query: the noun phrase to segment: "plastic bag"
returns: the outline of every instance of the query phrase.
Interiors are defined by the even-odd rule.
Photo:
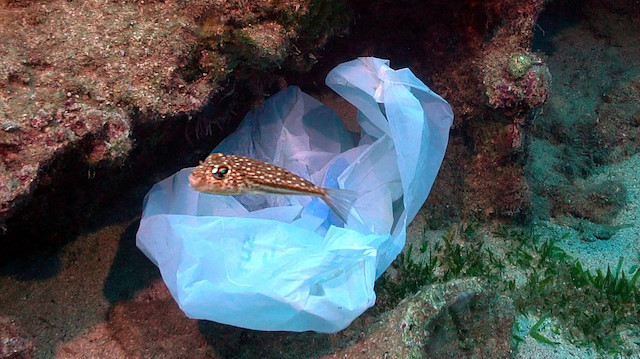
[[[363,130],[358,139],[348,132],[334,112],[293,86],[269,98],[259,110],[247,115],[237,130],[216,147],[214,151],[251,157],[281,166],[321,186],[351,189],[360,193],[345,225],[320,199],[306,196],[283,196],[263,195],[221,196],[198,193],[188,186],[188,167],[153,186],[145,198],[143,214],[137,236],[137,245],[160,269],[163,279],[180,307],[188,316],[258,330],[314,331],[332,333],[343,329],[375,302],[374,282],[387,268],[404,246],[407,226],[425,201],[444,156],[453,115],[448,103],[428,88],[407,69],[392,70],[387,61],[375,58],[360,58],[335,67],[326,78],[327,85],[359,109],[358,120]]]

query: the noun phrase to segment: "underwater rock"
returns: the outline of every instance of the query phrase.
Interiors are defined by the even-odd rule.
[[[11,318],[0,316],[0,359],[29,359],[34,357],[34,346],[32,340]]]
[[[503,108],[511,111],[516,110],[526,115],[529,110],[542,105],[546,99],[551,85],[551,74],[547,66],[539,56],[531,54],[515,54],[505,61],[503,52],[490,54],[499,58],[491,59],[491,66],[487,67],[484,73],[484,82],[489,105],[494,108]]]
[[[296,63],[314,62],[307,56],[347,23],[348,12],[338,13],[345,6],[342,0],[325,1],[318,5],[309,0],[285,1],[281,2],[192,0],[178,2],[146,1],[109,2],[90,0],[75,2],[57,0],[44,2],[0,1],[0,142],[0,234],[9,236],[29,224],[8,222],[18,211],[47,213],[47,207],[60,207],[71,198],[86,200],[86,184],[90,179],[102,183],[101,194],[107,198],[118,194],[112,182],[125,181],[105,174],[122,172],[122,166],[136,144],[153,152],[169,142],[187,142],[184,122],[200,111],[220,90],[223,103],[214,102],[221,114],[234,112],[235,106],[249,107],[251,101],[259,101],[266,87],[283,80],[272,70],[280,68],[289,57],[301,57]],[[197,137],[212,130],[205,128],[225,119],[208,119],[204,129],[192,124]],[[52,191],[69,192],[62,198],[46,198],[44,194]],[[66,213],[89,213],[86,201],[81,212],[69,208]],[[242,86],[249,87],[253,97],[241,92]],[[175,125],[160,125],[161,122],[182,123],[177,131]],[[40,201],[30,201],[35,192]]]
[[[511,330],[515,316],[515,307],[509,298],[484,291],[462,291],[448,301],[445,306],[441,308],[436,316],[415,324],[424,331],[422,336],[424,343],[422,348],[428,358],[509,358],[511,350],[510,342],[511,338]],[[413,311],[415,319],[415,308],[427,302],[426,308],[432,305],[435,297],[442,288],[436,287],[428,290],[424,290],[413,305],[407,311],[407,316]]]
[[[465,158],[455,158],[458,173],[451,175],[462,179],[462,191],[458,191],[462,217],[469,216],[483,220],[494,218],[509,218],[519,220],[528,218],[531,205],[530,187],[524,175],[523,166],[529,153],[530,134],[536,111],[547,99],[551,85],[552,76],[543,56],[532,51],[530,42],[538,16],[544,8],[544,1],[519,2],[515,1],[500,1],[492,4],[483,2],[485,18],[476,13],[476,20],[482,23],[483,18],[486,22],[484,28],[477,28],[475,34],[478,38],[468,44],[471,50],[466,58],[459,61],[456,69],[450,69],[457,84],[446,83],[459,91],[448,96],[451,90],[442,90],[433,85],[452,105],[457,118],[453,126],[463,129],[462,134],[467,139],[461,146],[469,146]],[[444,168],[448,169],[446,158]]]
[[[515,316],[515,308],[510,299],[486,291],[476,278],[467,278],[440,284],[427,285],[415,294],[403,300],[397,307],[383,315],[380,326],[364,336],[358,343],[324,358],[439,358],[509,358],[511,350],[511,331]]]
[[[451,19],[430,23],[427,16],[443,18],[432,6],[414,3],[415,9],[401,4],[360,2],[335,0],[322,2],[307,0],[277,2],[193,0],[176,3],[141,1],[103,3],[95,0],[84,1],[81,6],[61,0],[43,3],[16,1],[0,2],[0,46],[3,50],[0,60],[0,155],[0,220],[3,224],[27,203],[36,190],[68,182],[68,188],[78,187],[74,181],[57,180],[70,173],[51,169],[53,161],[73,162],[91,174],[97,167],[118,168],[129,155],[135,144],[162,147],[164,138],[171,135],[159,127],[140,135],[133,131],[151,123],[197,113],[217,93],[228,102],[218,111],[221,116],[235,111],[234,104],[259,100],[267,88],[283,80],[273,69],[286,68],[307,71],[319,58],[311,52],[324,46],[333,35],[342,33],[352,14],[359,13],[377,25],[360,34],[369,38],[365,41],[357,37],[349,40],[351,57],[387,47],[404,49],[401,42],[416,44],[424,54],[415,55],[415,68],[430,67],[426,72],[446,74],[433,79],[435,89],[452,102],[460,122],[486,116],[486,100],[482,83],[494,67],[501,75],[513,53],[531,61],[530,69],[520,79],[522,100],[516,111],[523,114],[545,99],[546,66],[528,50],[533,27],[545,1],[537,0],[524,4],[514,0],[504,0],[495,4],[451,3],[448,13],[466,12],[454,27],[450,26]],[[203,127],[196,123],[196,133],[211,133],[209,126],[223,119],[212,118]],[[397,29],[411,28],[413,35],[398,40]],[[84,155],[79,164],[75,156],[63,157],[71,151],[78,151]],[[233,88],[223,89],[221,83],[231,83]],[[436,62],[423,61],[435,54]],[[252,88],[241,93],[242,85]]]
[[[182,86],[171,87],[171,83],[184,82],[182,72],[197,40],[196,12],[184,15],[181,11],[195,8],[193,3],[180,9],[153,2],[146,4],[122,4],[87,1],[81,7],[62,0],[44,3],[0,4],[0,16],[3,20],[0,30],[0,46],[5,52],[0,59],[0,105],[2,128],[17,129],[8,133],[15,146],[11,150],[14,160],[7,164],[3,155],[5,176],[13,179],[11,187],[3,188],[0,194],[0,220],[8,218],[26,201],[46,174],[48,165],[74,147],[82,147],[87,157],[87,168],[100,161],[120,163],[127,156],[132,146],[130,128],[133,121],[127,108],[170,116],[179,112],[197,109],[207,98],[213,88],[209,83],[213,75],[202,76]],[[24,168],[34,169],[24,172]]]
[[[591,242],[597,239],[602,240],[609,240],[621,229],[632,227],[633,225],[629,224],[625,225],[609,225],[594,223],[588,220],[561,215],[555,218],[555,222],[561,225],[570,227],[580,232],[583,241]]]
[[[285,30],[282,26],[274,22],[268,22],[246,27],[239,31],[239,40],[251,46],[246,46],[248,53],[243,55],[249,59],[255,59],[257,67],[268,68],[271,66],[280,66],[286,57],[289,44],[289,40]]]
[[[0,46],[3,52],[0,61],[0,179],[0,224],[10,235],[15,227],[5,221],[24,208],[36,191],[66,191],[79,188],[89,179],[100,181],[106,194],[115,187],[101,176],[95,177],[96,168],[117,172],[134,147],[150,147],[149,152],[167,145],[167,140],[178,141],[176,133],[185,133],[184,127],[168,128],[153,124],[168,119],[186,122],[216,96],[210,105],[215,115],[191,125],[196,135],[211,134],[211,127],[236,112],[238,104],[259,101],[267,91],[287,81],[275,69],[306,71],[319,59],[313,52],[323,47],[332,36],[343,33],[352,13],[376,25],[347,40],[349,58],[389,47],[405,51],[404,41],[420,49],[410,65],[433,79],[434,89],[451,101],[460,122],[474,121],[469,137],[476,137],[478,146],[466,143],[474,155],[485,151],[482,144],[497,136],[477,128],[495,124],[488,101],[507,113],[518,115],[500,124],[520,126],[512,142],[524,154],[526,146],[518,145],[529,130],[520,121],[534,107],[544,101],[549,76],[542,60],[528,49],[533,27],[545,1],[522,2],[510,0],[489,4],[451,2],[443,12],[427,4],[412,3],[413,8],[391,2],[329,1],[298,0],[281,2],[192,0],[175,3],[151,1],[109,2],[86,0],[81,6],[61,0],[42,3],[16,1],[0,2]],[[487,78],[493,85],[503,80],[518,83],[518,101],[494,101],[485,96]],[[490,152],[484,165],[498,164],[519,177],[517,158]],[[458,191],[457,201],[490,200],[501,200],[482,190]],[[517,66],[518,79],[510,79],[508,62],[514,54],[520,54],[529,66]],[[463,178],[469,173],[471,156],[456,168],[453,178]],[[442,19],[441,12],[469,14],[458,18],[455,26]],[[37,206],[58,207],[60,199],[42,199]],[[521,210],[508,209],[491,215],[508,216]],[[517,178],[513,189],[527,191]],[[478,206],[459,204],[459,212]],[[73,164],[73,171],[55,170]],[[86,193],[74,193],[71,197],[86,198]],[[333,66],[332,53],[326,64]],[[389,54],[402,59],[406,54]],[[77,173],[88,173],[85,180]],[[490,172],[484,182],[492,181]],[[126,180],[109,177],[115,182]],[[439,21],[424,21],[430,17]]]
[[[510,338],[515,315],[515,308],[509,298],[490,293],[481,293],[472,292],[461,294],[442,311],[430,324],[434,326],[424,349],[428,358],[509,358],[511,353]]]
[[[492,153],[483,153],[475,156],[470,166],[471,171],[465,179],[465,193],[474,200],[468,202],[465,211],[474,215],[474,217],[483,219],[490,218],[504,218],[525,219],[529,214],[531,203],[529,185],[524,175],[524,170],[521,164],[514,162],[503,163],[490,156],[500,153],[496,151]]]
[[[552,76],[542,56],[531,51],[529,43],[537,17],[544,7],[541,1],[532,1],[525,5],[503,2],[500,6],[507,18],[506,24],[499,27],[483,49],[479,64],[481,73],[480,79],[484,88],[486,111],[482,117],[475,119],[469,129],[469,134],[473,139],[474,152],[465,181],[465,198],[474,198],[466,207],[468,212],[481,219],[492,218],[503,218],[526,219],[529,215],[531,204],[530,188],[524,175],[523,165],[530,150],[528,146],[534,111],[546,101],[551,85]]]
[[[576,184],[568,186],[560,186],[551,192],[553,197],[554,211],[557,214],[569,214],[575,217],[601,224],[608,224],[621,211],[625,204],[627,199],[627,191],[623,183],[611,180],[606,180],[598,183],[589,183],[583,184],[581,181]]]
[[[640,77],[636,77],[632,79],[625,79],[616,84],[602,96],[601,102],[596,109],[598,117],[596,128],[599,140],[598,149],[606,154],[609,162],[617,162],[628,157],[633,154],[637,153],[640,148],[640,109],[638,106],[638,100],[640,97]]]

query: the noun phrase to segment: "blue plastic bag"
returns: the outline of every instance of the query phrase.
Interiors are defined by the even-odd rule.
[[[327,85],[359,109],[358,119],[363,131],[356,143],[333,111],[293,86],[273,96],[257,112],[248,114],[235,132],[216,147],[214,151],[251,157],[281,166],[321,186],[344,188],[360,192],[345,225],[320,199],[306,196],[282,196],[264,195],[220,196],[195,192],[188,185],[189,167],[154,185],[146,198],[136,244],[160,269],[163,279],[180,307],[188,316],[258,330],[314,331],[332,333],[342,330],[375,302],[374,282],[388,267],[404,246],[407,227],[426,199],[444,156],[453,115],[449,104],[426,86],[407,69],[392,70],[387,61],[375,58],[360,58],[335,67],[326,78]]]

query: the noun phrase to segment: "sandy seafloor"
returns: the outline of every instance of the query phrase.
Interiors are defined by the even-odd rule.
[[[606,269],[607,265],[615,267],[620,257],[624,257],[623,267],[627,273],[630,268],[640,265],[640,177],[638,173],[640,162],[640,154],[635,154],[629,159],[601,169],[592,179],[616,179],[626,184],[628,200],[624,208],[614,219],[614,225],[626,226],[618,230],[614,236],[608,240],[585,241],[580,239],[581,234],[576,230],[555,224],[549,221],[538,224],[552,232],[559,233],[566,232],[571,233],[565,240],[559,243],[560,247],[573,257],[580,260],[584,267],[593,270],[599,268]]]
[[[156,285],[159,278],[158,270],[135,248],[135,238],[143,197],[152,182],[135,186],[93,220],[79,235],[60,248],[44,250],[26,258],[18,258],[0,267],[0,315],[14,318],[21,328],[34,337],[37,358],[95,357],[122,358],[125,353],[107,339],[116,326],[108,322],[118,304],[132,299],[145,288]],[[567,118],[555,120],[573,121],[577,117],[593,116],[599,97],[619,81],[636,77],[640,72],[640,37],[637,32],[638,24],[628,24],[623,16],[612,15],[614,25],[595,34],[593,30],[594,23],[576,22],[555,29],[547,28],[544,35],[555,50],[546,58],[555,81],[549,103],[566,103],[562,111],[543,111],[543,117],[551,113]],[[577,231],[548,220],[536,222],[537,231],[552,236],[571,233],[558,245],[589,269],[614,267],[622,255],[625,271],[640,264],[640,154],[636,153],[618,162],[597,169],[585,182],[615,179],[624,183],[627,190],[627,203],[611,224],[629,226],[620,230],[610,240],[583,241]],[[517,353],[517,358],[596,358],[601,356],[593,349],[574,347],[550,330],[555,321],[553,317],[539,330],[544,336],[563,344],[556,346],[545,345],[526,335],[526,331],[539,318],[519,316],[518,320],[524,339]],[[146,357],[172,357],[167,353],[146,353]],[[154,180],[159,180],[170,173],[156,174]],[[418,226],[425,221],[419,217],[412,226]],[[421,230],[410,230],[410,234],[422,233]],[[532,156],[545,156],[534,152]],[[175,331],[188,330],[177,327]],[[306,345],[315,345],[313,340]]]
[[[638,20],[605,12],[600,16],[592,16],[589,21],[570,19],[564,24],[542,21],[537,36],[541,51],[552,50],[547,59],[553,78],[552,92],[540,116],[542,121],[559,121],[569,125],[579,121],[598,121],[598,106],[605,93],[619,89],[621,84],[637,80],[640,73],[640,25]],[[610,224],[624,226],[608,240],[583,240],[584,234],[572,228],[560,225],[551,220],[535,221],[535,232],[559,239],[564,234],[570,234],[557,244],[587,269],[594,271],[599,268],[606,272],[607,267],[615,268],[620,258],[624,257],[623,270],[626,273],[640,265],[640,153],[635,153],[617,162],[596,168],[593,174],[580,180],[582,184],[599,183],[605,180],[614,180],[623,183],[627,192],[627,200],[621,211],[615,215]],[[541,343],[526,334],[539,317],[520,315],[517,319],[525,342],[520,346],[517,354],[517,358],[599,358],[607,355],[590,348],[574,346],[561,336],[553,333],[551,328],[558,323],[552,316],[539,330],[544,336],[562,344],[554,346]],[[640,327],[622,335],[631,342],[639,343]],[[640,358],[640,348],[636,345],[632,358]],[[532,151],[532,156],[547,156],[543,151]],[[636,99],[637,107],[640,112],[640,99]]]
[[[618,179],[627,185],[628,201],[625,207],[614,219],[614,224],[629,225],[629,227],[620,229],[610,240],[581,241],[582,234],[571,228],[558,225],[550,221],[537,222],[536,229],[537,233],[544,233],[550,237],[560,238],[564,233],[570,233],[565,239],[559,242],[558,246],[564,250],[572,257],[580,261],[584,268],[593,271],[600,269],[606,272],[607,265],[615,269],[620,257],[624,257],[623,270],[627,274],[631,268],[636,268],[640,263],[640,178],[638,171],[640,164],[640,154],[636,154],[629,159],[613,165],[601,168],[598,174],[594,175],[593,180],[604,178],[611,179]],[[539,331],[547,338],[562,344],[555,346],[544,344],[527,335],[528,331],[540,317],[533,315],[526,316],[520,315],[517,319],[521,330],[517,333],[526,340],[519,348],[516,358],[601,358],[602,354],[592,348],[587,348],[570,344],[563,336],[553,333],[551,329],[554,325],[562,325],[552,318],[546,321]],[[637,341],[640,337],[640,328],[636,328],[636,333],[628,333],[630,341]],[[640,358],[640,348],[636,347],[634,358]]]
[[[562,122],[568,126],[577,122],[599,121],[599,107],[605,94],[624,89],[625,84],[639,81],[640,75],[640,19],[604,12],[593,11],[588,20],[574,18],[561,25],[557,19],[540,22],[533,50],[549,51],[547,61],[553,76],[553,84],[549,98],[537,120],[544,122]],[[567,232],[571,235],[559,245],[571,255],[580,260],[585,267],[590,269],[614,267],[621,256],[625,258],[624,267],[628,269],[640,263],[640,153],[631,153],[615,162],[595,168],[589,176],[574,181],[583,185],[601,183],[606,180],[621,181],[627,192],[627,200],[620,212],[616,214],[610,224],[623,227],[610,240],[580,241],[581,234],[570,228],[558,225],[553,221],[541,221],[536,224],[540,232],[549,231],[557,236]],[[542,161],[548,161],[549,156],[544,149],[536,152],[534,145],[531,157],[540,157]],[[635,114],[640,113],[640,98],[636,98]],[[542,140],[534,138],[533,142]]]

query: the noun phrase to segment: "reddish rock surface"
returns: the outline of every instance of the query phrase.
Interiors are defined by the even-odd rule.
[[[426,286],[414,295],[408,297],[395,308],[384,315],[379,324],[354,344],[321,358],[350,358],[354,359],[377,358],[509,358],[511,351],[511,330],[515,315],[515,308],[510,300],[483,291],[479,283],[474,278],[441,284]]]
[[[190,2],[175,5],[156,2],[146,3],[108,3],[93,1],[15,2],[0,3],[0,16],[4,19],[0,28],[0,121],[2,129],[0,133],[0,220],[9,216],[35,188],[51,161],[72,146],[84,146],[87,165],[104,160],[111,161],[125,159],[132,146],[131,131],[133,110],[164,116],[200,109],[214,88],[210,83],[215,73],[200,74],[190,82],[185,79],[184,72],[196,46],[197,26],[194,20],[212,5],[204,2],[200,5]]]
[[[537,19],[544,8],[545,0],[527,1],[496,0],[486,1],[431,1],[375,2],[351,0],[350,4],[354,10],[355,22],[347,41],[336,41],[328,46],[322,65],[327,69],[317,72],[323,74],[336,64],[356,56],[375,56],[390,59],[393,68],[408,67],[429,86],[451,104],[455,117],[446,157],[428,201],[439,222],[446,222],[460,218],[495,219],[527,219],[531,203],[527,181],[524,176],[523,164],[528,152],[528,138],[533,118],[532,111],[542,105],[546,99],[552,80],[543,55],[534,53],[530,46]],[[323,79],[317,76],[304,89],[317,87]],[[513,61],[521,58],[526,61]]]
[[[75,191],[72,197],[84,198],[88,190],[83,180],[65,177],[70,164],[72,173],[85,172],[90,180],[97,169],[106,168],[109,180],[102,176],[94,188],[105,197],[130,178],[117,176],[135,145],[148,154],[163,146],[177,147],[195,137],[228,131],[250,105],[260,101],[269,91],[294,81],[310,92],[327,92],[320,89],[326,71],[339,63],[362,55],[390,58],[394,67],[407,66],[452,104],[456,116],[450,152],[439,180],[461,190],[441,189],[455,196],[438,196],[438,185],[431,203],[451,209],[456,217],[471,216],[483,218],[525,216],[530,205],[520,160],[526,153],[530,111],[545,102],[551,77],[542,57],[531,52],[530,42],[537,17],[545,1],[494,0],[485,2],[409,1],[400,5],[393,2],[332,1],[328,2],[296,1],[272,2],[265,1],[221,2],[211,0],[178,2],[118,2],[80,1],[25,2],[4,0],[0,5],[3,22],[0,28],[0,220],[5,231],[28,225],[5,222],[20,208],[30,213],[59,205],[60,198],[50,198],[41,193]],[[353,20],[349,40],[331,42],[322,54],[318,49],[349,20]],[[141,173],[154,167],[139,169],[142,157],[131,158],[130,173]],[[298,76],[318,60],[318,55],[323,58],[311,77]],[[28,201],[35,192],[45,206]],[[91,213],[91,203],[85,199],[82,212]],[[178,126],[158,126],[164,118]],[[189,134],[180,140],[176,134],[185,132]],[[208,148],[219,139],[210,138]],[[184,126],[191,118],[191,131]]]
[[[234,101],[220,101],[227,98],[254,103],[278,77],[272,70],[283,65],[294,47],[300,59],[291,59],[291,67],[304,66],[309,62],[308,51],[323,44],[329,35],[345,24],[346,15],[333,13],[342,6],[340,1],[327,1],[319,5],[306,1],[217,1],[211,0],[171,2],[147,1],[107,2],[93,0],[30,2],[3,0],[0,4],[0,107],[0,225],[6,230],[5,221],[24,205],[37,189],[48,186],[47,178],[52,177],[52,186],[61,186],[65,171],[56,171],[54,161],[61,160],[66,168],[69,162],[88,173],[99,167],[120,168],[135,144],[152,147],[166,145],[167,129],[158,124],[165,119],[184,121],[204,109],[204,105],[232,78],[226,92],[218,98],[219,108],[208,109],[219,114],[219,118],[196,122],[195,136],[212,133],[210,125],[223,121],[225,112],[234,112]],[[147,128],[150,123],[155,129],[144,133],[134,133],[135,128]],[[253,93],[252,98],[243,98],[241,88]],[[72,191],[76,184],[58,188],[63,191]],[[75,150],[80,156],[64,157]],[[110,185],[104,182],[106,192]]]
[[[33,357],[35,353],[35,349],[31,339],[17,323],[13,319],[6,317],[0,317],[0,358],[5,359],[28,359]]]

